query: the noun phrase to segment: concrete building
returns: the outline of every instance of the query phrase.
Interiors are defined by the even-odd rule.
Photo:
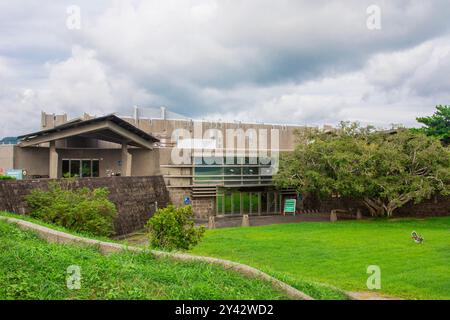
[[[147,117],[148,110],[135,107],[133,117],[110,115],[95,117],[85,114],[80,118],[69,120],[66,115],[41,114],[41,130],[18,137],[19,143],[15,145],[0,145],[0,173],[11,169],[22,170],[26,179],[77,177],[140,176],[163,175],[173,203],[177,205],[191,203],[197,216],[204,217],[211,215],[273,214],[281,212],[284,198],[297,196],[292,190],[277,190],[272,183],[273,170],[278,160],[273,156],[273,152],[287,152],[293,150],[295,142],[295,131],[305,129],[301,126],[234,122],[195,121],[161,108],[159,116],[154,113]],[[254,152],[255,140],[259,140],[257,146],[258,152]],[[178,161],[178,154],[182,155],[184,162]],[[231,148],[235,153],[230,156]]]

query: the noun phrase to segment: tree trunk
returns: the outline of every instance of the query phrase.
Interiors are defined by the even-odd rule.
[[[364,198],[363,202],[368,208],[372,216],[376,217],[377,216],[384,216],[386,212],[384,204],[380,199],[376,199]]]
[[[391,217],[396,209],[400,208],[412,199],[411,197],[407,195],[403,195],[397,199],[394,199],[390,201],[386,206],[385,204],[385,209],[388,217]]]

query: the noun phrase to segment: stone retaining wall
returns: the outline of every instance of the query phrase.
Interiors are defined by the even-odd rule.
[[[206,218],[211,215],[215,215],[216,210],[215,205],[215,197],[199,198],[193,198],[192,195],[191,188],[187,187],[179,188],[168,188],[171,202],[176,206],[183,206],[185,197],[189,197],[191,200],[191,204],[196,218]]]
[[[110,192],[110,200],[117,205],[118,215],[114,223],[115,229],[117,235],[127,234],[142,228],[151,216],[156,211],[156,207],[165,207],[169,201],[168,193],[162,176],[147,176],[145,177],[120,177],[88,178],[78,179],[69,182],[64,179],[58,179],[63,181],[73,188],[86,187],[90,188],[107,187]],[[34,189],[46,190],[48,186],[48,182],[57,180],[43,179],[38,180],[0,181],[0,211],[7,211],[22,214],[27,212],[28,208],[24,197]]]

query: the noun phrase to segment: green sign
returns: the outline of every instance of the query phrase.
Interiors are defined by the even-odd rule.
[[[284,205],[284,213],[294,213],[295,215],[296,209],[296,199],[286,199]]]

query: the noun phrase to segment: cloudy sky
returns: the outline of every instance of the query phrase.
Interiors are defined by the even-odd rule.
[[[450,104],[450,4],[448,0],[369,0],[314,1],[286,0],[180,0],[66,1],[0,0],[0,136],[14,135],[38,129],[41,110],[78,116],[85,112],[98,115],[114,112],[131,116],[133,104],[143,107],[167,106],[171,110],[194,118],[308,124],[314,125],[334,124],[341,120],[356,120],[381,126],[400,123],[410,126],[416,125],[415,116],[432,114],[435,104]],[[366,21],[373,22],[368,7],[374,4],[380,8],[381,29],[368,28]],[[77,7],[80,12],[80,25],[77,19]]]

